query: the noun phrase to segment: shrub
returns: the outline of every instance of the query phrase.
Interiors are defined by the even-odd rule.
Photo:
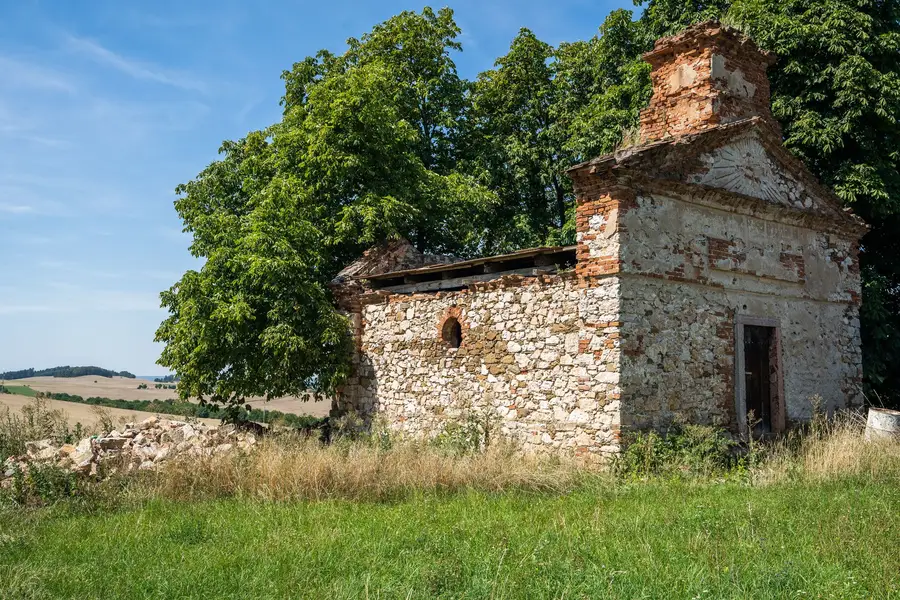
[[[725,430],[708,426],[674,424],[664,435],[654,431],[625,434],[623,453],[613,461],[613,469],[618,475],[628,478],[667,477],[705,477],[723,475],[736,467],[740,467],[744,464],[738,459],[737,444]]]
[[[54,465],[33,463],[28,465],[23,469],[16,468],[13,475],[13,485],[7,492],[8,500],[20,505],[31,506],[49,504],[57,501],[74,497],[78,492],[80,484],[79,478],[76,474],[65,469]]]
[[[443,430],[432,441],[432,445],[459,454],[469,454],[483,451],[491,445],[493,432],[496,422],[489,412],[475,413],[470,412],[461,420],[452,420],[446,423]]]
[[[0,411],[0,464],[9,456],[25,454],[25,442],[43,439],[50,439],[59,444],[76,442],[87,434],[80,423],[76,423],[74,427],[70,427],[63,411],[50,409],[47,401],[41,398],[35,398],[31,403],[22,407],[21,415],[13,414],[7,407]]]
[[[93,406],[92,411],[94,415],[98,430],[105,433],[111,432],[115,427],[114,421],[110,412],[101,406]]]

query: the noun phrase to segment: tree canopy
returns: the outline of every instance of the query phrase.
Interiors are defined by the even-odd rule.
[[[238,404],[247,396],[280,396],[310,389],[332,391],[349,371],[348,323],[335,309],[326,283],[369,246],[403,235],[423,251],[468,257],[545,244],[574,242],[574,198],[563,168],[614,149],[635,124],[650,95],[649,68],[639,57],[659,37],[706,18],[717,17],[741,29],[780,58],[771,71],[774,113],[784,128],[786,145],[874,227],[863,241],[865,362],[868,388],[889,396],[900,387],[900,308],[900,270],[894,262],[900,225],[900,152],[898,144],[900,30],[896,0],[860,0],[852,4],[830,0],[650,0],[637,21],[629,10],[612,11],[592,39],[551,46],[523,28],[494,66],[471,81],[460,78],[453,58],[463,50],[451,9],[404,12],[349,40],[343,55],[323,50],[285,70],[281,122],[221,146],[221,158],[177,190],[176,208],[193,240],[190,251],[205,262],[161,295],[169,314],[155,337],[166,344],[159,363],[181,374],[180,395]]]

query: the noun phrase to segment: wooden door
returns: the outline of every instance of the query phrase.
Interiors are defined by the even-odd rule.
[[[774,370],[776,365],[773,360],[775,333],[774,328],[764,326],[744,325],[744,346],[746,411],[753,414],[753,434],[758,435],[768,434],[773,431],[772,398],[776,374]]]

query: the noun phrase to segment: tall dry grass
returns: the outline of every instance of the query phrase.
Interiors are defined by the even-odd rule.
[[[353,441],[342,440],[330,445],[292,435],[281,435],[264,439],[252,452],[176,460],[141,480],[137,494],[180,500],[232,497],[261,499],[266,501],[341,499],[371,501],[388,500],[419,493],[452,492],[466,489],[495,492],[514,489],[558,493],[570,490],[589,478],[595,481],[602,475],[582,463],[522,454],[507,444],[497,443],[476,452],[453,452],[432,444],[397,440],[383,448],[372,438]],[[794,432],[777,442],[751,448],[752,458],[735,466],[730,474],[761,485],[790,481],[824,481],[850,477],[900,481],[900,440],[864,440],[865,422],[861,415],[846,413],[829,419],[818,414],[805,430]],[[694,478],[698,480],[722,481],[722,472]]]
[[[526,455],[501,442],[478,452],[450,452],[430,444],[400,440],[383,449],[370,441],[341,441],[329,446],[288,434],[263,440],[251,453],[175,461],[143,482],[142,493],[179,500],[203,498],[240,497],[277,501],[298,499],[315,500],[338,498],[353,500],[386,500],[417,493],[450,492],[468,489],[492,492],[514,489],[559,493],[572,489],[589,477],[596,481],[600,474],[583,463]],[[805,430],[795,432],[779,441],[750,449],[754,459],[735,465],[731,474],[762,485],[791,481],[824,481],[851,477],[900,481],[900,440],[864,440],[865,422],[861,416],[848,413],[829,419],[818,415]],[[721,481],[721,472],[695,478],[699,480]]]
[[[386,450],[363,442],[339,443],[327,446],[293,436],[281,436],[262,441],[251,453],[179,460],[147,478],[144,483],[152,495],[173,499],[241,497],[269,500],[318,500],[332,498],[355,500],[385,500],[422,492],[450,492],[468,489],[492,492],[513,489],[547,492],[561,492],[574,487],[583,473],[575,465],[557,460],[524,456],[503,445],[492,446],[481,452],[463,454],[448,452],[430,445],[410,442],[398,443]]]
[[[804,430],[793,432],[781,440],[761,449],[761,457],[754,469],[755,478],[761,482],[779,482],[788,480],[823,481],[849,477],[866,478],[874,480],[894,479],[900,481],[900,438],[865,440],[865,416],[857,412],[847,411],[829,418],[822,414],[816,414]]]
[[[558,493],[570,490],[587,480],[598,481],[598,469],[556,458],[525,455],[499,440],[484,448],[485,437],[459,436],[463,443],[429,443],[390,438],[386,435],[339,437],[330,446],[297,435],[281,434],[264,438],[251,452],[227,454],[203,458],[185,457],[166,464],[156,472],[124,475],[107,487],[118,499],[157,497],[184,500],[235,497],[276,501],[339,498],[351,500],[388,500],[419,493],[452,492],[468,489],[491,492],[514,490]],[[665,463],[658,470],[639,478],[685,478],[696,482],[736,480],[762,485],[791,481],[823,481],[847,478],[900,481],[900,440],[865,440],[865,420],[860,414],[846,413],[830,418],[818,414],[806,428],[793,432],[777,442],[751,446],[749,454],[731,463],[732,449],[693,435],[679,452],[656,452]],[[38,401],[21,416],[0,413],[0,456],[24,452],[24,441],[50,436],[62,443],[86,432],[69,430],[62,415]],[[697,469],[695,463],[705,464],[709,453],[726,457],[713,469]]]

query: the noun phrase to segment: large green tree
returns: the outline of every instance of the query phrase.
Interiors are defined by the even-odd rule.
[[[493,69],[481,73],[473,84],[467,143],[475,171],[499,199],[489,216],[492,244],[487,250],[500,251],[528,246],[574,243],[574,199],[569,181],[562,171],[572,164],[613,150],[621,139],[623,130],[633,126],[650,93],[648,66],[640,60],[643,38],[629,11],[619,10],[610,14],[594,38],[553,47],[539,40],[529,29],[522,29],[512,42],[508,53],[496,61]]]
[[[530,30],[522,29],[512,42],[509,53],[496,61],[494,69],[480,74],[472,87],[471,136],[468,141],[475,149],[473,155],[487,185],[498,193],[500,201],[492,216],[493,244],[489,251],[501,252],[542,244],[550,229],[562,229],[567,219],[567,187],[561,172],[568,159],[560,154],[563,148],[563,133],[554,113],[558,100],[558,91],[554,85],[555,65],[552,46],[540,41]]]
[[[445,9],[436,14],[427,9],[420,14],[404,13],[382,24],[360,40],[351,39],[346,54],[337,56],[324,52],[300,62],[287,74],[283,121],[222,148],[223,158],[209,166],[194,180],[179,187],[176,208],[194,239],[190,252],[205,261],[199,270],[188,271],[161,299],[170,313],[155,337],[166,345],[159,362],[181,375],[180,395],[239,405],[248,396],[276,396],[299,393],[307,389],[332,390],[347,373],[349,345],[346,320],[335,311],[326,284],[341,267],[367,247],[399,235],[414,240],[422,251],[469,253],[479,246],[479,219],[495,196],[468,176],[455,170],[452,151],[465,92],[448,53],[458,48],[451,11]]]

